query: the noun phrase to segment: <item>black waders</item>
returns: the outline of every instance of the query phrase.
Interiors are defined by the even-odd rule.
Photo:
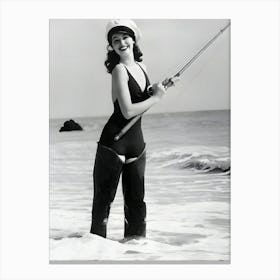
[[[122,169],[123,163],[116,153],[112,150],[100,144],[98,144],[95,161],[94,169],[93,173],[94,189],[94,194],[92,210],[92,221],[91,228],[90,232],[101,236],[106,238],[106,232],[108,216],[109,216],[111,203],[113,202],[116,192],[120,176]]]
[[[125,224],[124,227],[124,238],[133,237],[146,236],[146,224],[145,220],[146,216],[146,205],[144,201],[144,176],[146,160],[146,152],[144,151],[136,160],[123,166],[122,180],[124,203]]]
[[[94,186],[94,194],[92,210],[92,214],[91,233],[106,237],[107,222],[109,216],[111,203],[113,202],[117,189],[121,172],[123,171],[122,177],[124,200],[125,226],[124,237],[134,237],[145,236],[146,232],[146,226],[145,222],[146,214],[146,206],[144,200],[144,177],[146,157],[145,151],[137,158],[132,162],[125,164],[114,150],[100,144],[98,144],[93,174]]]

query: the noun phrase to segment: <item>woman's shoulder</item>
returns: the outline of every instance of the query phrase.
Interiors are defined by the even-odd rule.
[[[112,72],[112,74],[119,74],[126,73],[126,69],[124,65],[122,63],[118,63],[114,68]]]
[[[117,64],[114,68],[112,72],[112,77],[115,78],[126,78],[126,79],[128,78],[128,74],[125,67],[122,63],[118,63],[120,64]]]
[[[124,71],[125,70],[125,66],[121,63],[120,63],[116,64],[116,65],[113,70],[114,71]]]

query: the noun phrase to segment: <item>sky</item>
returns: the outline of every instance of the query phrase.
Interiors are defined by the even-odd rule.
[[[50,26],[49,56],[50,66],[49,72],[50,90],[49,106],[50,118],[68,118],[98,116],[106,116],[111,114],[113,110],[111,98],[111,75],[107,73],[104,64],[106,57],[106,49],[107,43],[105,35],[105,31],[108,20],[92,19],[50,19]],[[133,19],[143,34],[138,44],[143,54],[143,62],[147,67],[148,76],[152,83],[164,80],[177,72],[214,36],[228,23],[228,19],[150,19]],[[176,86],[168,89],[166,96],[146,113],[230,109],[230,29],[228,28],[183,74]]]

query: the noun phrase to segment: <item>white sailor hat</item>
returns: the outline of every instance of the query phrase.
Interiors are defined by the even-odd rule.
[[[127,19],[114,19],[109,21],[106,27],[106,38],[108,41],[110,45],[111,43],[112,34],[120,32],[125,32],[129,34],[134,40],[136,43],[140,40],[141,34],[141,33],[134,21]]]

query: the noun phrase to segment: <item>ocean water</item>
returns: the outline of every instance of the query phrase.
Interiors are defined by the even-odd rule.
[[[50,262],[81,262],[85,261],[134,262],[193,262],[197,263],[208,262],[228,263],[230,259],[230,110],[220,111],[207,111],[144,115],[142,125],[147,148],[147,155],[145,200],[147,204],[147,237],[122,243],[124,222],[123,209],[123,202],[120,182],[108,222],[108,235],[106,239],[90,234],[91,210],[93,193],[92,174],[97,142],[107,117],[74,119],[85,129],[81,131],[58,133],[65,120],[50,120],[50,172],[49,176],[50,210]]]

